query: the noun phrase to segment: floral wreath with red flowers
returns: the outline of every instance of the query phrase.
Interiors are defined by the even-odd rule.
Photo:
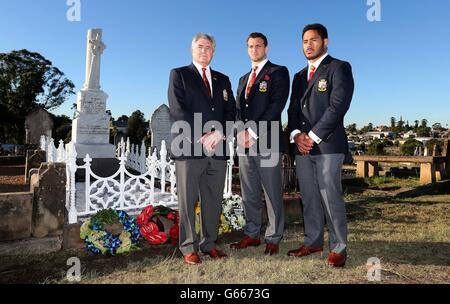
[[[152,205],[145,207],[137,219],[137,222],[140,227],[140,232],[142,237],[147,240],[148,244],[155,245],[165,244],[169,242],[173,245],[178,244],[179,234],[179,215],[178,211],[172,209],[164,206],[159,206],[155,207]]]

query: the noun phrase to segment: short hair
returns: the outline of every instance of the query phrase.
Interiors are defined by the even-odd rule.
[[[264,34],[257,32],[252,32],[254,33],[250,33],[247,39],[247,43],[250,38],[261,38],[263,41],[266,48],[268,46],[268,42],[267,38]]]
[[[310,24],[305,26],[302,33],[302,39],[306,32],[310,30],[314,30],[318,32],[322,39],[328,39],[328,33],[327,29],[324,25],[317,23],[313,24]]]
[[[216,43],[214,37],[212,35],[204,33],[198,33],[193,37],[191,45],[192,49],[193,48],[195,43],[200,39],[205,39],[211,42],[213,49],[215,49],[216,45]]]

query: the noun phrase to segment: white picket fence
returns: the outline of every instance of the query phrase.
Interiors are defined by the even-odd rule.
[[[157,205],[176,206],[176,178],[174,161],[167,158],[167,151],[164,140],[158,158],[158,151],[149,149],[147,157],[144,143],[140,146],[131,145],[128,139],[126,143],[122,140],[117,146],[116,155],[120,165],[118,171],[109,177],[101,177],[92,172],[91,167],[92,160],[88,153],[83,160],[84,165],[76,165],[77,153],[72,142],[66,145],[61,140],[57,149],[53,140],[41,136],[41,149],[46,151],[47,162],[61,162],[66,164],[67,179],[66,184],[66,206],[69,216],[69,223],[76,223],[79,217],[84,217],[95,213],[99,210],[109,208],[138,211],[150,204]],[[228,162],[224,191],[224,197],[231,197],[232,176],[234,143],[230,142],[229,146],[232,156]],[[80,207],[80,202],[76,201],[77,184],[75,180],[75,173],[81,169],[85,169],[84,196],[84,204]],[[166,184],[168,180],[170,185],[170,192],[166,193]],[[160,190],[155,187],[155,180],[159,180]],[[127,168],[134,169],[138,174],[131,173]]]

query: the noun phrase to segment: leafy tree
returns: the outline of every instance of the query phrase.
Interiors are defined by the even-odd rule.
[[[418,128],[416,132],[418,137],[429,137],[431,133],[431,128],[429,127],[422,127],[422,126]]]
[[[59,115],[61,116],[55,116],[53,117],[54,125],[52,132],[52,136],[55,140],[55,144],[61,140],[62,140],[66,143],[70,142],[72,127],[72,121],[68,116],[64,115]],[[65,140],[69,139],[69,141]]]
[[[436,139],[434,138],[427,142],[426,146],[429,152],[429,155],[432,155],[434,148],[436,145],[436,149],[437,155],[441,155],[443,148],[443,141],[438,139]]]
[[[368,145],[368,149],[367,154],[372,155],[383,155],[384,153],[384,146],[382,141],[377,139],[373,141]]]
[[[7,53],[0,53],[0,120],[2,123],[0,126],[0,141],[5,141],[22,143],[25,135],[24,126],[25,116],[38,107],[50,110],[54,109],[61,105],[72,94],[74,94],[74,85],[71,81],[64,77],[64,73],[52,65],[52,62],[48,60],[38,53],[27,51],[29,50],[20,50]]]
[[[428,121],[426,120],[428,119],[422,119],[421,124],[421,126],[419,127],[423,128],[427,128]]]
[[[346,128],[348,133],[355,133],[357,132],[356,123],[355,123],[348,125]]]
[[[387,138],[384,138],[382,142],[384,147],[390,147],[394,146],[394,142]]]
[[[128,120],[127,130],[127,134],[130,139],[130,142],[135,144],[139,144],[140,145],[142,141],[147,134],[147,131],[148,123],[145,119],[144,114],[140,111],[138,110],[134,112],[131,115]]]
[[[395,128],[396,124],[396,118],[395,117],[391,117],[390,121],[391,119],[391,127],[392,129]]]
[[[373,131],[373,125],[374,124],[370,123],[366,126],[364,126],[361,130],[362,133],[370,132]]]
[[[409,139],[405,141],[405,142],[400,148],[400,150],[401,154],[406,155],[414,155],[414,150],[415,152],[416,147],[423,147],[423,145],[421,142],[414,139]]]

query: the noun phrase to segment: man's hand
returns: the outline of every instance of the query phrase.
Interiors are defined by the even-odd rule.
[[[206,150],[210,153],[214,151],[216,146],[222,139],[222,133],[216,130],[206,134],[200,138],[199,142],[204,146]]]
[[[314,142],[306,133],[300,133],[296,135],[295,134],[294,141],[299,151],[302,155],[307,155],[309,154],[311,149],[313,148]]]
[[[237,139],[238,145],[242,146],[245,148],[249,148],[255,144],[257,142],[251,136],[247,130],[246,130],[239,132],[237,135]]]

